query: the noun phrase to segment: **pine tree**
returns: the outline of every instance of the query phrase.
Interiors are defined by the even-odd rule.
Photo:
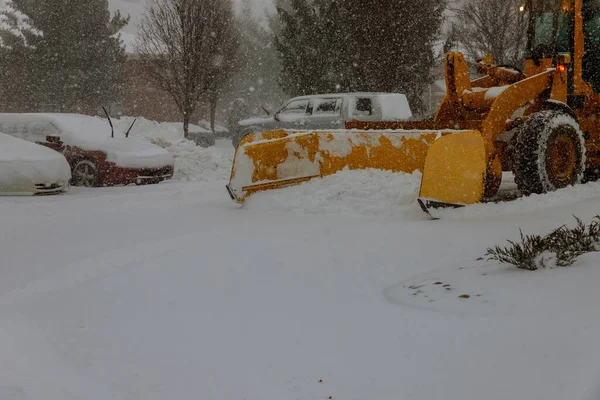
[[[33,25],[44,34],[38,36],[27,34],[27,39],[33,49],[28,55],[24,68],[29,77],[27,91],[33,108],[39,110],[82,112],[97,112],[101,106],[120,102],[124,84],[123,65],[125,61],[125,52],[118,33],[128,22],[128,18],[123,18],[118,12],[113,15],[109,12],[107,0],[88,0],[84,1],[62,0],[13,0],[16,9],[28,15]]]
[[[352,50],[350,57],[352,69],[351,88],[355,90],[398,92],[406,94],[414,111],[420,111],[422,107],[422,96],[431,80],[431,71],[435,63],[434,46],[438,38],[443,20],[443,14],[446,4],[444,0],[421,0],[417,2],[410,0],[341,0],[346,10],[344,14],[348,19],[342,26],[346,27],[350,39],[346,46]]]
[[[0,47],[12,49],[16,46],[27,45],[26,35],[40,36],[41,32],[31,25],[29,17],[18,10],[15,9],[12,0],[0,0]]]
[[[33,26],[28,16],[16,8],[11,0],[0,0],[0,103],[5,111],[13,111],[23,109],[30,103],[30,89],[35,86],[30,84],[32,77],[32,72],[27,68],[33,49],[30,45],[30,39],[39,37],[43,33]]]
[[[254,16],[252,0],[242,0],[241,10],[235,21],[241,34],[238,59],[239,63],[238,70],[232,78],[224,95],[221,99],[221,111],[228,122],[230,128],[241,119],[253,115],[265,114],[264,109],[272,111],[281,104],[285,97],[279,86],[278,78],[280,74],[280,65],[274,45],[274,36],[271,30],[261,24],[260,20]]]
[[[434,47],[441,29],[446,0],[335,0],[291,0],[291,8],[278,7],[278,15],[282,26],[277,42],[283,66],[282,77],[282,88],[292,95],[323,92],[346,91],[374,91],[399,92],[407,95],[414,111],[419,112],[423,107],[423,94],[432,80],[431,70],[435,64]]]
[[[283,90],[292,96],[335,91],[336,83],[328,79],[330,73],[331,57],[323,51],[326,44],[322,42],[327,39],[324,34],[329,0],[291,0],[289,7],[277,6],[277,11],[281,26],[281,30],[275,41],[276,48],[280,56],[282,67],[282,73],[280,84]]]

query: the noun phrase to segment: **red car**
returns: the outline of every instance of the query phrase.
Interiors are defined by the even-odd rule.
[[[90,187],[135,184],[157,183],[173,177],[174,169],[174,158],[166,150],[143,139],[128,137],[128,133],[114,132],[109,121],[100,118],[77,114],[41,113],[0,113],[0,132],[45,145],[63,154],[71,166],[72,174],[72,185]]]

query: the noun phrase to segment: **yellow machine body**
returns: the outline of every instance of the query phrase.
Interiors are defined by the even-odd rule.
[[[584,45],[582,0],[547,0],[547,7],[570,18],[572,22],[570,53],[558,52],[526,61],[524,73],[515,68],[494,65],[492,57],[485,57],[476,64],[477,72],[483,77],[471,79],[467,62],[461,52],[452,52],[445,55],[446,95],[432,120],[397,122],[347,122],[345,130],[287,131],[282,130],[246,135],[236,150],[228,191],[235,201],[242,202],[255,192],[291,185],[334,174],[346,168],[351,170],[372,168],[409,173],[419,170],[423,173],[419,197],[430,204],[459,206],[478,203],[494,196],[500,187],[503,170],[510,171],[509,141],[504,136],[531,114],[548,108],[562,110],[573,116],[586,134],[587,164],[588,168],[600,168],[600,126],[595,122],[600,108],[600,98],[583,78]],[[539,7],[543,0],[528,0],[525,8]]]

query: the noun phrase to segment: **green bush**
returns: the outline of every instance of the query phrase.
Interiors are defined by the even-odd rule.
[[[511,245],[503,248],[498,246],[486,249],[487,260],[493,260],[514,265],[520,269],[535,270],[542,268],[564,267],[572,265],[580,255],[600,250],[600,216],[596,216],[589,225],[584,224],[579,218],[575,217],[577,225],[571,229],[564,225],[545,236],[537,235],[525,235],[520,231],[521,242],[508,241]]]

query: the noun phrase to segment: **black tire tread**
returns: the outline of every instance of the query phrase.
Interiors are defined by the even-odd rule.
[[[573,124],[578,124],[573,117],[561,111],[553,110],[545,110],[533,114],[522,124],[518,127],[511,143],[511,151],[514,179],[520,191],[525,195],[544,193],[556,189],[551,182],[544,178],[544,172],[539,169],[540,152],[543,151],[542,141],[547,139],[553,131],[552,125],[557,118],[570,118]],[[575,134],[579,139],[579,165],[576,171],[576,175],[573,179],[573,184],[581,182],[585,165],[585,145],[581,129],[575,129]]]

